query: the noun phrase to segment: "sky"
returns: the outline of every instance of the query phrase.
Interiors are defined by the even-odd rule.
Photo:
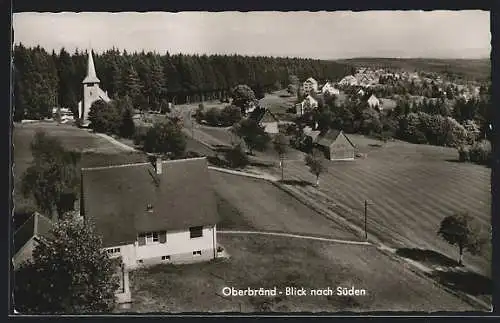
[[[376,11],[354,12],[347,11],[325,12],[182,12],[178,13],[158,12],[141,13],[131,12],[114,13],[86,12],[39,13],[29,12],[13,14],[14,42],[29,46],[39,45],[50,51],[59,49],[63,47],[72,52],[76,49],[93,49],[96,53],[114,47],[132,52],[144,50],[148,51],[193,54],[232,54],[300,57],[324,59],[337,59],[358,57],[443,58],[489,58],[491,49],[490,16],[489,11],[470,10],[466,11]]]

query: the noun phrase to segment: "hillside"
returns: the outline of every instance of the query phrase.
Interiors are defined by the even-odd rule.
[[[490,79],[491,71],[491,61],[488,59],[436,59],[414,58],[409,59],[393,58],[355,58],[351,59],[336,60],[336,62],[347,64],[357,67],[388,68],[395,69],[400,69],[408,71],[415,71],[415,70],[431,72],[437,72],[452,75],[469,79],[482,80]]]

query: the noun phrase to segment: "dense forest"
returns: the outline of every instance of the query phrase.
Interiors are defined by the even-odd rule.
[[[337,80],[353,72],[350,65],[327,61],[309,59],[244,56],[238,55],[206,55],[162,54],[150,52],[130,53],[113,48],[103,53],[94,53],[95,68],[100,79],[102,89],[107,91],[111,99],[127,95],[133,100],[134,106],[147,109],[157,109],[163,102],[172,102],[177,104],[227,98],[230,89],[239,84],[246,84],[258,91],[268,91],[281,88],[286,86],[290,75],[296,75],[302,80],[312,75],[319,81],[328,79]],[[39,119],[50,116],[52,107],[66,107],[76,111],[78,102],[82,96],[82,88],[81,83],[87,72],[87,51],[77,51],[70,53],[63,48],[58,52],[49,53],[39,46],[29,48],[19,44],[14,47],[14,120],[29,119]]]

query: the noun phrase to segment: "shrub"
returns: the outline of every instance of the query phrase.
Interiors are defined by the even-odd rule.
[[[491,145],[489,141],[487,140],[483,140],[479,142],[477,142],[471,147],[469,155],[470,159],[470,161],[476,163],[480,164],[487,165],[490,163],[492,155]]]
[[[227,105],[220,111],[219,116],[219,123],[223,126],[230,126],[238,122],[242,119],[241,110],[241,109],[233,105]]]
[[[226,152],[225,155],[226,160],[228,161],[231,168],[241,168],[246,166],[249,164],[249,160],[247,155],[246,154],[243,150],[240,144],[238,144],[231,149]]]
[[[469,148],[461,146],[461,147],[458,148],[459,161],[462,162],[466,162],[470,161],[470,153]]]
[[[204,118],[207,123],[208,124],[212,126],[216,126],[220,124],[220,113],[218,109],[216,108],[211,108],[205,113],[204,114]]]

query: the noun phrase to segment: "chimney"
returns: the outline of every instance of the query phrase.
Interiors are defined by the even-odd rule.
[[[159,155],[155,156],[155,166],[156,174],[162,174],[162,160],[161,156],[157,156]]]

